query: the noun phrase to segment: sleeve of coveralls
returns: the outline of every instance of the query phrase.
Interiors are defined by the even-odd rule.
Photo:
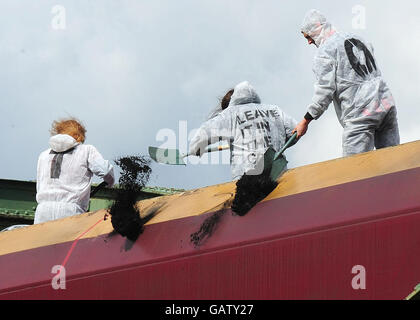
[[[314,94],[312,99],[312,103],[308,107],[307,111],[314,119],[318,119],[328,108],[333,99],[333,96],[336,90],[336,64],[334,59],[326,55],[319,55],[314,60],[314,65],[313,70],[316,77],[316,81],[314,87]]]
[[[101,178],[107,183],[109,187],[113,186],[114,182],[115,182],[113,165],[111,165],[109,161],[104,159],[94,146],[90,146],[89,154],[88,159],[88,166],[91,171],[96,175]]]
[[[283,112],[282,113],[283,121],[285,129],[286,139],[286,143],[293,135],[293,131],[296,127],[298,123],[297,122],[296,120],[287,114]],[[298,139],[295,139],[292,144],[293,146],[297,141]]]
[[[232,117],[230,113],[226,110],[215,117],[203,123],[194,136],[191,141],[189,147],[188,155],[195,155],[200,156],[204,154],[207,146],[217,142],[221,139],[224,140],[230,140],[232,133]]]

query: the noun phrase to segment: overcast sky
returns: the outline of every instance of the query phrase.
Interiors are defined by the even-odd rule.
[[[301,22],[307,10],[317,7],[339,30],[357,33],[373,44],[378,65],[397,102],[402,143],[420,139],[420,40],[420,1],[345,1],[211,0],[64,0],[58,1],[36,0],[0,0],[0,94],[1,98],[0,137],[1,162],[0,179],[35,180],[37,159],[40,152],[48,148],[49,129],[53,120],[69,116],[77,117],[87,126],[87,143],[96,146],[107,160],[127,155],[147,154],[148,146],[159,146],[163,142],[155,140],[159,131],[166,128],[178,134],[179,121],[186,121],[188,132],[199,127],[226,90],[247,79],[255,88],[263,103],[276,104],[299,121],[305,113],[313,92],[312,60],[317,48],[308,45],[300,33]],[[333,106],[331,106],[321,118],[310,124],[308,133],[298,144],[286,152],[290,168],[341,157],[341,130]],[[150,185],[190,189],[230,181],[230,165],[190,165],[177,167],[154,164]],[[360,11],[352,12],[357,4],[365,8],[365,29],[354,29],[363,22],[356,19]],[[65,29],[61,19],[65,12]]]

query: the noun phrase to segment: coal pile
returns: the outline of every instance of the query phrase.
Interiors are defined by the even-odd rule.
[[[271,168],[267,168],[267,170],[264,170],[262,174],[258,175],[249,175],[245,174],[237,181],[236,186],[236,193],[231,208],[233,212],[240,216],[244,216],[259,202],[265,198],[277,187],[278,183],[270,178],[270,174]]]
[[[119,180],[119,187],[116,199],[110,207],[109,212],[111,215],[111,222],[115,231],[121,235],[134,242],[143,231],[143,225],[153,217],[153,215],[149,215],[145,218],[141,218],[139,210],[135,205],[142,189],[147,183],[152,172],[150,165],[150,159],[143,156],[130,156],[120,158],[114,161],[116,165],[120,167],[122,171]]]

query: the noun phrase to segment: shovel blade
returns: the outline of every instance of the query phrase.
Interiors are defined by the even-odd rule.
[[[153,147],[149,147],[149,156],[155,161],[159,163],[171,165],[186,165],[183,159],[183,157],[180,153],[178,149],[168,149]]]
[[[288,162],[282,154],[277,154],[272,147],[268,148],[264,155],[264,170],[270,170],[270,178],[272,181],[276,181],[285,170],[287,167]]]
[[[287,165],[288,161],[283,157],[285,156],[280,156],[280,157],[273,161],[271,170],[270,175],[271,180],[276,181],[278,181],[277,180],[285,170],[287,167]]]

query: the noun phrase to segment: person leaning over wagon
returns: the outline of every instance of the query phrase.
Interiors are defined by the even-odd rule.
[[[255,90],[246,80],[235,86],[235,88],[228,91],[222,100],[219,108],[211,113],[207,121],[202,124],[193,138],[190,143],[188,155],[203,155],[207,146],[220,140],[224,140],[230,142],[231,156],[231,165],[232,179],[237,180],[246,173],[255,175],[262,174],[263,168],[258,166],[261,162],[267,149],[271,147],[276,151],[280,150],[292,135],[292,130],[296,127],[297,123],[294,119],[285,113],[277,105],[263,104]]]
[[[77,119],[65,119],[53,122],[51,132],[52,135],[49,141],[50,148],[41,153],[38,160],[37,169],[37,191],[36,198],[38,205],[36,209],[34,224],[41,223],[86,212],[89,206],[91,183],[93,175],[100,177],[106,182],[108,186],[112,186],[115,180],[113,167],[109,161],[105,160],[93,145],[84,145],[86,129]]]

